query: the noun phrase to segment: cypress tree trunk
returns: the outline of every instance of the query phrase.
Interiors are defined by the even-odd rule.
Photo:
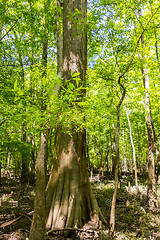
[[[47,212],[47,220],[46,225],[48,229],[75,227],[80,227],[85,223],[91,220],[97,223],[99,218],[99,210],[91,189],[87,167],[86,152],[86,133],[85,128],[76,132],[76,124],[71,121],[69,131],[70,129],[71,134],[67,134],[67,128],[62,129],[61,122],[61,117],[57,126],[55,140],[53,165],[52,172],[48,183],[46,200]],[[84,86],[86,70],[86,59],[87,55],[86,46],[85,19],[86,21],[86,0],[64,0],[63,3],[63,79],[64,87],[68,88],[65,80],[69,80],[77,88],[76,82],[73,77],[71,80],[71,70],[73,73],[80,73],[80,83]],[[77,103],[78,99],[75,99],[69,108],[73,108],[73,105]],[[82,92],[78,98],[83,98],[84,93]],[[75,17],[71,17],[73,13]]]
[[[75,227],[80,227],[86,222],[90,220],[97,222],[98,218],[97,216],[98,212],[98,208],[94,199],[89,181],[86,158],[85,143],[85,129],[81,132],[72,134],[72,137],[68,134],[63,132],[59,125],[56,132],[54,159],[54,163],[51,177],[50,178],[47,191],[47,199],[46,203],[48,211],[47,212],[47,227],[52,229],[56,228]]]

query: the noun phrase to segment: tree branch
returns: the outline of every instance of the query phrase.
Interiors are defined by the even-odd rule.
[[[3,123],[8,119],[5,119],[0,122],[0,126],[4,124]]]
[[[120,84],[120,79],[125,75],[132,63],[137,49],[142,36],[143,36],[143,35],[152,19],[157,13],[160,8],[160,6],[159,6],[152,15],[146,24],[143,30],[138,39],[133,53],[129,63],[126,68],[125,70],[119,77],[118,83]]]
[[[5,13],[5,11],[6,13],[9,8],[9,7],[8,5],[7,9],[6,9],[2,12],[0,14],[1,15]]]
[[[19,20],[20,19],[22,18],[20,16],[16,21],[5,34],[1,37],[0,42],[1,44],[1,42],[7,35],[15,26]]]

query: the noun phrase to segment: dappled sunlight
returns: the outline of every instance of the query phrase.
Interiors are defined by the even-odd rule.
[[[18,1],[8,0],[0,0],[0,188],[0,239],[61,240],[107,240],[110,235],[113,239],[128,240],[160,240],[160,181],[160,105],[160,2],[156,0],[149,1],[121,0],[39,0]]]
[[[116,220],[115,235],[115,239],[131,239],[129,240],[138,239],[156,239],[156,236],[159,236],[160,213],[159,209],[152,210],[148,207],[146,193],[147,188],[146,183],[145,185],[140,177],[140,183],[139,185],[140,193],[138,196],[136,190],[136,186],[131,184],[131,192],[128,192],[127,180],[120,179],[121,185],[118,191],[116,203]],[[92,182],[92,187],[97,200],[101,210],[103,214],[106,218],[109,223],[109,219],[111,204],[112,197],[114,189],[114,181],[110,180],[104,180],[100,182]],[[158,194],[159,194],[159,189],[157,190]]]
[[[147,186],[146,185],[142,185],[140,184],[138,185],[140,194],[147,195]],[[127,186],[125,186],[125,187],[128,193],[130,191],[131,193],[129,194],[135,194],[136,195],[137,194],[137,190],[135,185],[129,187]],[[130,190],[129,189],[130,187]]]

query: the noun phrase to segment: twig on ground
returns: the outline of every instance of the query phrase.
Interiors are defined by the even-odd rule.
[[[0,228],[6,228],[4,227],[8,226],[17,221],[25,215],[23,214],[17,218],[14,219],[4,223],[0,225]]]
[[[31,221],[32,223],[32,219],[28,216],[26,216],[28,215],[24,213],[22,214],[18,217],[13,219],[14,220],[11,220],[0,225],[0,228],[5,228],[5,227],[10,225],[17,221],[23,217],[25,217]]]

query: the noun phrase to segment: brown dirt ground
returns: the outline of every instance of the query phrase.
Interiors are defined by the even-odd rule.
[[[34,186],[28,185],[21,185],[18,178],[12,177],[3,177],[2,180],[0,195],[0,240],[28,240],[31,221],[33,215],[34,195],[35,195]],[[116,208],[116,230],[114,239],[122,239],[120,240],[129,239],[141,239],[160,240],[160,208],[155,211],[148,209],[145,192],[142,185],[142,195],[137,197],[134,193],[134,186],[130,195],[126,190],[127,182],[126,179],[122,181],[121,187],[118,192]],[[100,231],[90,223],[87,223],[82,230],[78,231],[72,230],[57,232],[51,232],[45,235],[45,240],[60,240],[65,239],[71,240],[82,239],[86,240],[93,239],[107,239],[107,229],[109,228],[109,224]],[[103,181],[95,181],[91,184],[99,205],[104,216],[108,223],[109,221],[110,209],[114,185],[112,180],[103,179]],[[160,185],[159,187],[159,201],[160,199]]]

